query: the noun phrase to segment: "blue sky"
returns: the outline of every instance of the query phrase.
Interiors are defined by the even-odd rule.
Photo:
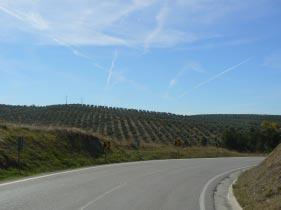
[[[221,113],[242,113],[281,114],[281,2],[274,0],[133,0],[78,0],[43,1],[39,0],[0,0],[0,104],[21,104],[34,105],[63,104],[67,95],[70,103],[80,103],[82,98],[84,103],[91,104],[163,111],[184,114]]]

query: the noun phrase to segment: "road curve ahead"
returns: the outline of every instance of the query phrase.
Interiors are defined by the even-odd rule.
[[[231,170],[248,166],[252,166],[260,162],[263,158],[248,157],[250,158],[224,158],[202,159],[162,160],[139,162],[117,164],[100,166],[75,170],[29,178],[17,181],[4,183],[0,184],[0,209],[38,210],[42,209],[67,210],[184,210],[213,209],[212,198],[212,192],[220,176],[231,171]]]

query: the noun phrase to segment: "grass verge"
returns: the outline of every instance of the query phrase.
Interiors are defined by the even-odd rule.
[[[185,148],[177,148],[172,145],[153,145],[151,144],[143,145],[138,149],[134,149],[130,146],[113,143],[111,150],[105,157],[102,146],[105,139],[93,135],[77,129],[53,129],[22,127],[11,125],[0,125],[0,181],[11,179],[47,172],[50,172],[81,167],[98,165],[103,164],[124,162],[145,160],[164,159],[187,158],[216,157],[249,156],[249,154],[235,152],[224,149],[209,146],[205,147],[196,146]],[[17,159],[17,138],[22,135],[25,139],[23,148],[21,152],[21,162],[19,171]]]

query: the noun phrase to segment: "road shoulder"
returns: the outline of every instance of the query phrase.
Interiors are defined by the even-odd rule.
[[[241,206],[240,205],[236,199],[233,193],[233,183],[234,185],[236,181],[239,176],[242,172],[244,170],[240,170],[230,174],[226,177],[217,185],[214,195],[214,201],[215,209],[218,210],[242,210]]]

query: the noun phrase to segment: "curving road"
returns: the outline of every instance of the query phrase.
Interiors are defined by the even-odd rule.
[[[260,162],[262,158],[251,157],[247,158],[225,158],[201,159],[162,160],[126,163],[93,167],[34,177],[0,184],[0,209],[38,210],[43,209],[62,210],[173,210],[184,210],[213,209],[212,193],[216,185],[222,177],[232,170],[248,166],[252,166]]]

